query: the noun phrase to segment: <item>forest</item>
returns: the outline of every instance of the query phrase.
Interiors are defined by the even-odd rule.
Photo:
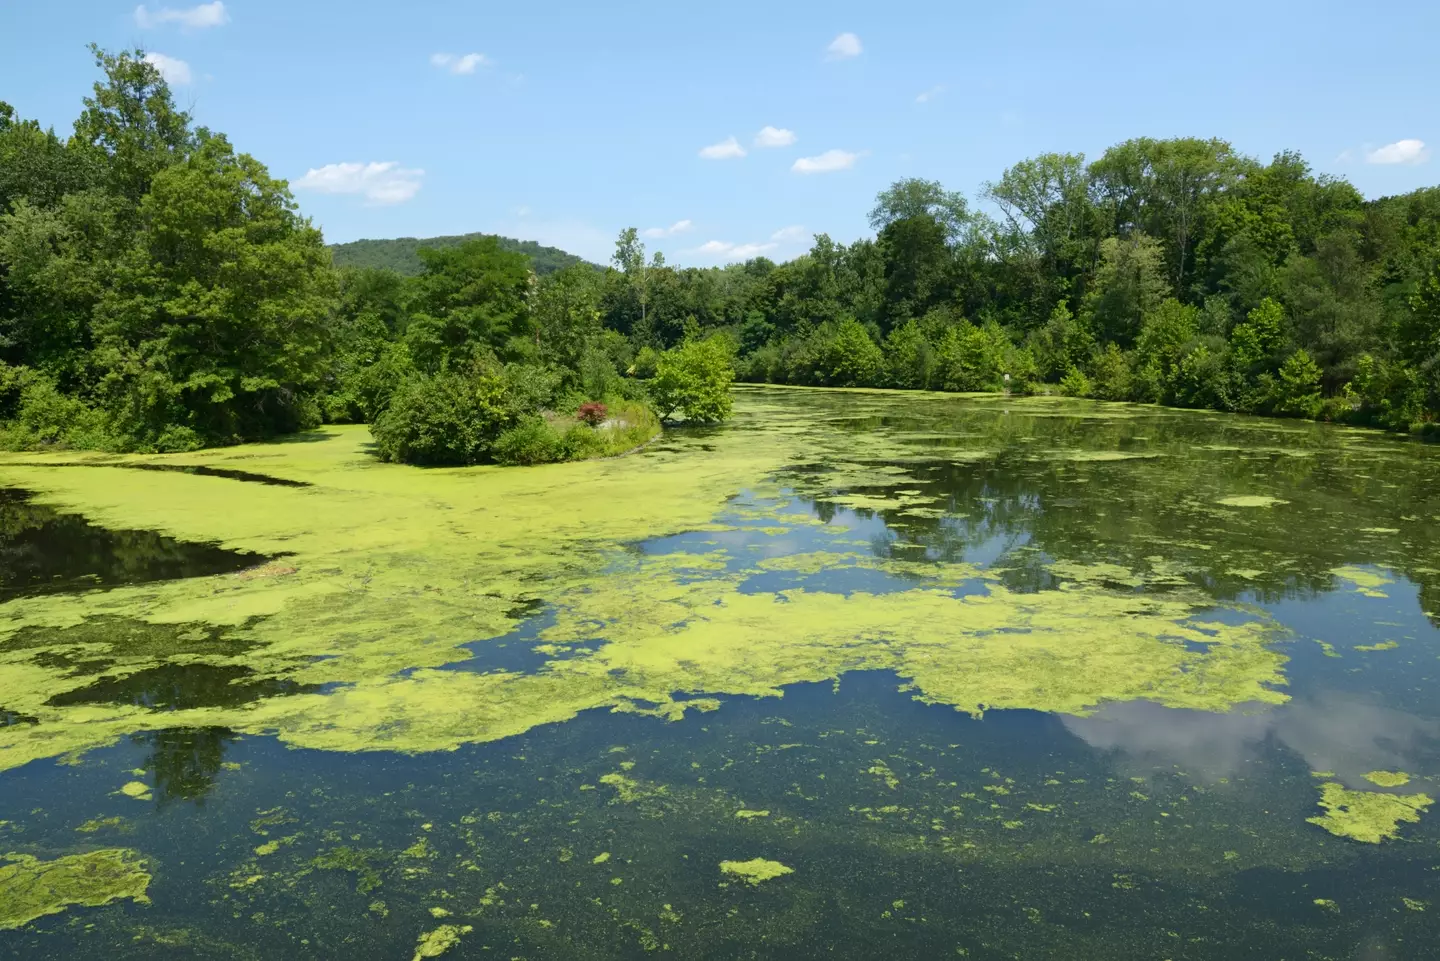
[[[0,104],[0,447],[168,451],[262,439],[326,423],[371,423],[379,456],[414,463],[531,463],[613,454],[652,437],[663,417],[712,422],[727,417],[730,382],[1055,394],[1338,421],[1432,433],[1440,407],[1440,187],[1369,201],[1345,180],[1317,174],[1293,152],[1262,163],[1215,139],[1130,140],[1089,161],[1080,154],[1047,154],[1015,163],[972,200],[933,181],[905,179],[882,191],[868,217],[876,234],[845,246],[820,233],[808,253],[781,265],[761,257],[721,268],[673,268],[625,229],[607,270],[549,248],[481,236],[327,246],[279,178],[175,106],[169,87],[139,51],[112,54],[92,47],[102,74],[67,139]]]
[[[479,233],[469,234],[423,238],[369,239],[331,245],[332,259],[336,268],[373,268],[390,270],[406,276],[415,276],[422,272],[424,265],[419,253],[421,248],[444,249],[459,246],[467,242],[493,236],[502,249],[523,254],[530,259],[531,269],[541,278],[570,266],[587,263],[582,258],[554,247],[540,245],[536,242]]]

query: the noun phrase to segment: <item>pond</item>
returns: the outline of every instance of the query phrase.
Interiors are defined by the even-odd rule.
[[[634,457],[532,468],[420,470],[376,462],[364,428],[336,427],[290,442],[159,457],[0,455],[0,599],[0,957],[32,959],[804,959],[1411,959],[1440,953],[1440,475],[1440,448],[1338,427],[1082,401],[853,391],[742,389],[727,427],[669,433]]]

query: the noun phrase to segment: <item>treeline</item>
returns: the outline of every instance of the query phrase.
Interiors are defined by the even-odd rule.
[[[869,218],[878,235],[844,246],[818,235],[809,253],[781,266],[761,258],[717,271],[670,270],[662,265],[625,269],[634,280],[608,300],[607,325],[641,342],[664,346],[697,332],[725,329],[738,347],[740,378],[754,382],[954,390],[1056,391],[1079,396],[1333,419],[1403,430],[1433,425],[1440,410],[1440,187],[1367,202],[1346,180],[1314,175],[1300,156],[1283,152],[1267,164],[1237,154],[1223,141],[1138,139],[1113,147],[1093,163],[1076,154],[1048,154],[1014,165],[983,190],[999,216],[978,212],[963,196],[923,180],[903,180],[880,194]]]
[[[405,276],[415,276],[423,271],[423,262],[418,251],[422,249],[447,249],[494,235],[471,233],[470,234],[424,238],[369,239],[330,245],[334,266],[341,268],[374,269],[392,270]],[[506,237],[494,236],[501,249],[526,255],[536,276],[544,277],[568,267],[588,263],[581,258],[559,249],[542,245],[534,241],[524,241]],[[598,266],[592,265],[593,269],[600,270]]]
[[[382,456],[419,463],[534,462],[614,453],[654,432],[657,417],[724,418],[731,375],[754,382],[937,389],[1034,391],[1350,421],[1401,430],[1432,429],[1440,412],[1440,187],[1368,202],[1344,180],[1315,175],[1294,153],[1261,164],[1214,140],[1129,140],[1090,163],[1079,155],[1049,154],[1016,164],[983,190],[994,216],[931,181],[902,180],[880,194],[869,218],[877,234],[844,246],[818,234],[809,253],[781,265],[762,257],[719,269],[674,268],[646,252],[633,227],[622,232],[608,270],[577,261],[546,273],[533,257],[489,236],[413,251],[418,271],[335,266],[319,232],[298,211],[284,181],[176,108],[162,77],[140,54],[94,51],[103,76],[66,139],[0,105],[0,446],[173,450],[263,438],[328,422],[370,422]]]
[[[578,259],[541,278],[530,256],[490,236],[415,251],[421,267],[412,277],[384,269],[336,269],[319,231],[299,214],[285,182],[177,109],[165,81],[139,50],[114,56],[92,47],[103,76],[65,140],[0,102],[0,447],[31,448],[57,445],[112,450],[170,451],[270,437],[328,422],[370,422],[381,457],[416,463],[534,463],[614,454],[654,436],[660,416],[714,421],[728,415],[732,353],[723,338],[647,355],[642,378],[629,375],[636,363],[630,339],[601,323],[607,277]]]

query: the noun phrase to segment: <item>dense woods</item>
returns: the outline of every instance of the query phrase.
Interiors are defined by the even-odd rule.
[[[730,379],[791,384],[1058,393],[1431,430],[1440,407],[1440,187],[1367,202],[1347,181],[1314,174],[1300,156],[1283,152],[1264,164],[1215,139],[1131,140],[1094,159],[1055,153],[1019,162],[983,188],[984,208],[930,180],[901,180],[880,194],[869,220],[877,234],[843,246],[821,233],[808,253],[784,265],[760,258],[722,268],[675,268],[647,253],[634,228],[622,232],[607,270],[551,248],[484,236],[353,243],[331,250],[267,168],[176,108],[164,80],[139,54],[94,51],[103,76],[66,139],[0,104],[0,445],[169,451],[262,438],[328,422],[371,422],[381,456],[420,463],[535,462],[612,453],[645,439],[659,415],[711,422],[727,416]]]
[[[423,271],[423,262],[420,255],[421,248],[442,249],[456,247],[471,241],[493,236],[481,233],[421,238],[369,239],[331,245],[334,266],[341,268],[370,268],[390,270],[406,276],[415,276]],[[531,268],[538,276],[543,277],[570,266],[587,263],[582,258],[559,249],[534,242],[494,236],[502,249],[522,254],[530,259]]]

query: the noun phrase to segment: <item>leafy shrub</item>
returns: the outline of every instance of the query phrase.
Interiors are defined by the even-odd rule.
[[[652,346],[646,345],[639,350],[629,371],[632,375],[644,379],[649,379],[655,377],[660,359],[660,355]]]
[[[837,325],[822,347],[819,360],[825,384],[836,386],[876,386],[884,366],[884,359],[881,349],[877,346],[864,326],[852,318],[845,318]]]
[[[576,413],[577,418],[584,423],[592,427],[597,427],[607,419],[608,409],[604,403],[591,401],[580,405]]]
[[[911,318],[891,331],[885,342],[885,367],[887,383],[894,388],[925,389],[931,385],[936,364],[935,350],[919,323]]]
[[[554,462],[567,459],[568,434],[563,438],[542,416],[533,414],[524,417],[519,423],[500,434],[493,444],[492,457],[498,463],[508,465],[531,465]],[[590,432],[589,428],[578,425],[581,430]]]
[[[1116,401],[1130,399],[1132,386],[1132,372],[1130,358],[1112,341],[1096,358],[1093,365],[1093,396],[1102,399]]]
[[[1059,385],[1062,394],[1072,397],[1090,397],[1095,387],[1088,376],[1077,367],[1072,366],[1060,380]]]
[[[564,460],[581,460],[621,452],[611,448],[602,432],[584,424],[575,424],[570,427],[560,439],[560,449]]]
[[[53,380],[31,368],[0,363],[0,449],[32,449],[40,447],[57,446],[108,449],[118,449],[126,445],[109,431],[106,416],[77,398],[61,393]],[[192,449],[200,444],[191,430],[191,442],[182,447],[168,449]]]
[[[669,419],[679,412],[687,421],[701,423],[717,423],[729,417],[732,407],[730,387],[734,379],[734,370],[731,350],[728,341],[713,337],[702,341],[689,341],[662,354],[656,366],[655,376],[649,386],[650,395],[661,418]]]
[[[425,465],[459,465],[490,461],[494,442],[519,419],[507,399],[505,379],[492,373],[466,374],[455,372],[442,372],[433,376],[413,374],[399,385],[385,411],[375,420],[372,430],[379,456],[384,460]]]
[[[1272,405],[1275,412],[1314,419],[1322,408],[1321,386],[1322,372],[1306,350],[1298,349],[1281,365],[1275,385]]]

